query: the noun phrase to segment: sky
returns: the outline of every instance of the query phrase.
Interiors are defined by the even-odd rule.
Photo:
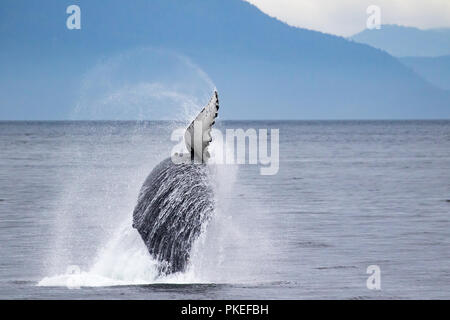
[[[450,27],[450,0],[246,0],[255,5],[268,15],[275,17],[291,25],[337,35],[344,36],[351,36],[361,31],[366,28],[366,22],[369,16],[366,11],[369,6],[374,5],[379,6],[381,15],[381,24],[395,24],[416,27],[422,29],[445,27]]]

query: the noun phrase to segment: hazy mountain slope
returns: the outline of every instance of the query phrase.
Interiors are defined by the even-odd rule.
[[[450,55],[439,57],[410,57],[400,58],[401,62],[408,66],[424,78],[430,82],[438,87],[448,90],[450,90]]]
[[[410,56],[430,56],[432,57],[446,55],[450,54],[450,28],[422,30],[417,28],[394,25],[383,25],[380,30],[375,29],[371,30],[367,29],[349,38],[357,42],[367,44],[385,51],[395,56],[401,57]]]
[[[137,0],[130,2],[114,0],[106,2],[97,0],[77,1],[82,11],[82,30],[70,31],[65,28],[66,8],[73,1],[51,0],[43,2],[32,2],[21,0],[4,0],[0,6],[0,35],[3,48],[0,53],[0,105],[0,119],[63,119],[75,105],[81,80],[98,62],[136,47],[164,47],[187,56],[210,76],[219,90],[221,97],[221,119],[240,119],[421,118],[450,117],[450,96],[448,92],[435,88],[397,60],[384,52],[339,37],[291,27],[264,14],[249,3],[238,0],[155,0],[151,1]]]

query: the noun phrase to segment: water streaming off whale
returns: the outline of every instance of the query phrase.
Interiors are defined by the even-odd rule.
[[[218,114],[219,106],[218,92],[214,91],[213,96],[187,129],[185,133],[185,142],[188,152],[184,154],[176,154],[160,163],[148,176],[140,192],[137,204],[133,213],[133,227],[138,230],[152,256],[159,261],[158,269],[160,274],[167,274],[185,271],[188,264],[192,245],[199,236],[205,224],[210,218],[214,208],[212,188],[208,178],[206,163],[209,157],[208,145],[213,141],[210,132]]]
[[[192,244],[199,236],[203,226],[211,217],[214,207],[212,190],[208,180],[206,166],[202,164],[174,164],[169,157],[158,165],[147,178],[141,190],[136,208],[133,214],[133,227],[138,230],[146,245],[151,255],[161,262],[158,267],[160,273],[164,274],[185,271],[188,263]]]

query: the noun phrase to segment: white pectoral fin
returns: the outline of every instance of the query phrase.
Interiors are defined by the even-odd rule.
[[[191,158],[199,162],[207,162],[209,155],[207,148],[212,140],[211,133],[211,129],[215,122],[215,118],[218,116],[219,105],[218,92],[215,90],[212,97],[209,102],[196,117],[186,130],[185,135],[185,142],[187,149],[191,154]]]

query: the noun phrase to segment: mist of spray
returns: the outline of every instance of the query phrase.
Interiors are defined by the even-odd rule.
[[[169,156],[172,147],[169,140],[171,130],[176,126],[190,122],[209,99],[215,86],[205,73],[186,58],[168,51],[144,48],[124,53],[101,62],[84,76],[79,100],[71,115],[73,120],[138,120],[131,123],[106,122],[98,123],[84,122],[71,138],[71,145],[67,146],[71,163],[62,180],[61,197],[57,200],[53,230],[54,238],[52,256],[48,258],[46,276],[38,284],[42,286],[65,286],[68,282],[86,286],[98,286],[168,282],[201,282],[208,277],[195,277],[203,272],[188,272],[164,278],[157,278],[156,263],[150,256],[138,233],[131,226],[131,216],[141,184],[153,167],[165,157]],[[198,271],[205,260],[197,246],[192,265],[197,261]],[[78,265],[81,272],[77,274],[66,274],[67,266]],[[175,120],[171,122],[149,123],[144,120]],[[223,179],[217,191],[228,184]]]

